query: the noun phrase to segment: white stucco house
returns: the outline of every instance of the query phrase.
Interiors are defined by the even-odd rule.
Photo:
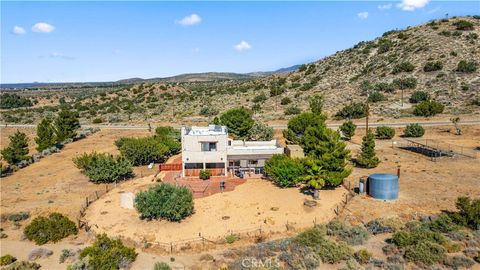
[[[201,127],[196,126],[182,127],[181,131],[182,153],[182,176],[197,176],[202,169],[206,169],[211,171],[212,175],[225,175],[232,174],[238,171],[249,171],[257,174],[263,172],[263,168],[266,160],[275,154],[280,154],[284,153],[284,149],[280,146],[276,140],[266,141],[250,141],[234,140],[228,137],[228,128],[223,126],[210,125]]]

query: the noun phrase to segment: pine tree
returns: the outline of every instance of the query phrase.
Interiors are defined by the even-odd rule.
[[[63,108],[60,112],[55,122],[55,128],[56,142],[61,142],[67,139],[72,138],[76,136],[76,129],[80,128],[80,124],[78,118],[78,113],[77,113],[66,108]]]
[[[311,126],[306,129],[303,140],[304,153],[309,157],[318,160],[317,165],[321,167],[324,171],[325,186],[339,186],[347,176],[351,174],[351,169],[347,168],[347,162],[350,152],[346,147],[346,143],[342,141],[338,132],[331,129],[319,126]]]
[[[23,133],[17,130],[13,135],[9,136],[10,140],[9,146],[1,151],[3,157],[9,164],[13,165],[23,160],[27,160],[29,158],[28,153],[29,153],[28,144],[28,139],[25,133]]]
[[[350,120],[345,122],[339,127],[339,128],[345,138],[349,140],[354,136],[355,132],[357,126],[351,121]]]
[[[373,132],[369,131],[368,129],[367,135],[363,137],[362,142],[361,152],[359,156],[357,157],[356,162],[359,166],[367,168],[373,168],[377,167],[380,162],[379,158],[376,156],[375,149],[375,139]]]
[[[42,151],[55,145],[56,142],[55,137],[55,130],[50,119],[46,118],[44,118],[37,126],[37,136],[34,141],[38,144],[36,148],[38,151]]]
[[[322,95],[317,95],[319,94],[315,95],[310,98],[309,105],[311,112],[315,114],[322,114],[322,112],[324,104],[324,96]]]

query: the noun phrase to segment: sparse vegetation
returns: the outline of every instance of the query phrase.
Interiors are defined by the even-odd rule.
[[[33,106],[32,102],[28,98],[22,97],[16,94],[2,94],[0,97],[0,109],[9,109],[23,107],[29,107]]]
[[[402,62],[399,64],[395,65],[392,71],[392,74],[397,74],[403,72],[412,72],[415,68],[415,64],[414,66],[411,62],[405,61],[407,62]]]
[[[476,71],[478,67],[478,66],[477,62],[473,61],[468,61],[462,60],[458,63],[456,71],[459,72],[468,73],[472,73]]]
[[[423,70],[426,72],[438,71],[443,69],[443,63],[440,61],[436,61],[434,62],[427,62],[424,67]]]
[[[421,102],[430,100],[430,96],[427,92],[421,91],[416,91],[412,93],[409,99],[409,102],[412,103],[419,103]]]

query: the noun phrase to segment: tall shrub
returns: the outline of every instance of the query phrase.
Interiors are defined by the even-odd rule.
[[[403,135],[405,137],[421,137],[424,135],[425,131],[423,127],[417,123],[413,123],[407,125]]]
[[[70,220],[65,216],[59,213],[53,213],[46,217],[38,217],[32,220],[30,224],[25,227],[24,232],[26,236],[30,241],[34,241],[38,245],[42,245],[49,242],[53,242],[55,243],[66,237],[70,235],[77,234],[78,230],[74,222]]]
[[[324,97],[325,96],[316,94],[311,97],[309,101],[309,104],[311,112],[317,114],[321,114],[323,109],[324,103]]]
[[[54,124],[55,128],[56,141],[59,142],[72,138],[76,136],[76,130],[81,127],[78,118],[78,113],[70,110],[64,107],[59,113],[56,119]]]
[[[362,142],[361,152],[359,156],[356,158],[356,162],[359,166],[367,168],[373,168],[377,167],[380,162],[380,161],[376,155],[375,150],[375,138],[373,133],[369,130],[368,129],[367,135],[363,137]]]
[[[278,186],[283,187],[291,187],[296,185],[300,180],[299,178],[303,175],[303,167],[300,161],[295,159],[292,159],[287,156],[283,154],[276,154],[266,161],[264,168],[265,172],[271,177]]]
[[[350,121],[345,121],[339,128],[345,138],[349,140],[354,136],[355,132],[357,126],[351,121],[349,120]]]
[[[132,162],[135,166],[148,164],[152,162],[163,162],[166,158],[169,152],[169,148],[163,144],[158,140],[152,137],[147,137],[145,138],[121,138],[123,140],[116,145],[120,145],[119,150],[122,155],[123,156]]]
[[[249,140],[258,141],[269,141],[273,139],[274,132],[273,128],[261,123],[256,122],[249,131],[248,138]]]
[[[21,132],[18,129],[13,135],[9,136],[10,141],[9,145],[5,149],[1,150],[1,154],[3,157],[9,164],[13,165],[23,160],[27,160],[29,158],[28,153],[29,153],[28,144],[28,139],[26,134]]]
[[[74,164],[86,175],[89,177],[90,181],[98,183],[103,182],[109,183],[114,182],[128,178],[132,176],[132,166],[131,162],[127,159],[121,156],[114,156],[110,154],[93,152],[89,154],[85,153],[73,159]]]
[[[231,109],[222,114],[219,118],[220,124],[227,126],[230,134],[231,134],[238,138],[246,138],[248,135],[249,130],[250,130],[254,123],[254,121],[252,118],[251,113],[241,106],[240,108]]]
[[[51,147],[55,145],[56,142],[55,137],[55,130],[50,119],[46,118],[45,118],[37,125],[36,134],[37,132],[37,136],[34,141],[38,144],[36,148],[38,151],[42,151]]]
[[[391,139],[394,137],[395,133],[395,129],[391,127],[385,126],[380,126],[376,128],[376,138],[379,139]]]
[[[81,269],[128,269],[130,264],[135,261],[137,254],[134,248],[129,248],[124,246],[121,240],[117,239],[116,240],[109,238],[105,233],[100,235],[97,235],[96,240],[91,246],[87,247],[80,252],[80,259],[85,260],[88,267],[86,268],[78,268]]]
[[[288,122],[287,129],[282,132],[288,144],[301,144],[302,142],[305,131],[308,127],[313,126],[325,127],[325,116],[316,114],[310,112],[306,112],[291,118]]]

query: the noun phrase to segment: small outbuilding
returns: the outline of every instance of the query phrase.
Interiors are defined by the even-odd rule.
[[[301,146],[299,145],[287,145],[285,149],[285,154],[291,158],[301,158],[305,157],[304,152]]]

